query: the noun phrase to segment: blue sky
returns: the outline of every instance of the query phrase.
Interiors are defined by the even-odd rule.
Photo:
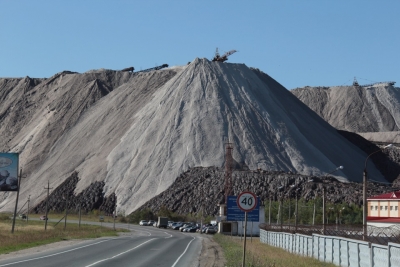
[[[197,57],[211,59],[217,46],[221,53],[234,49],[240,52],[231,55],[228,62],[245,64],[262,70],[289,89],[306,86],[326,86],[350,84],[355,76],[363,84],[372,82],[393,80],[400,84],[400,0],[375,1],[365,0],[344,0],[326,1],[322,0],[264,1],[173,1],[117,1],[86,0],[52,1],[24,1],[0,0],[0,77],[49,77],[63,70],[82,72],[97,68],[118,69],[133,66],[137,70],[148,68],[163,64],[184,65]]]

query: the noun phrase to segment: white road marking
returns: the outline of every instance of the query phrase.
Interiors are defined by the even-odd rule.
[[[194,239],[195,241],[195,237],[193,237],[193,238],[188,244],[185,250],[174,263],[171,267],[175,267],[178,262],[180,259],[186,252],[189,247],[189,246]]]
[[[101,262],[112,259],[129,252],[149,242],[155,239],[156,238],[153,238],[135,247],[123,252],[116,255],[112,257],[108,258],[98,261],[84,267],[88,267],[93,266]]]
[[[5,266],[13,265],[16,264],[31,261],[39,259],[41,259],[50,257],[62,254],[76,250],[87,247],[99,244],[100,243],[108,241],[114,239],[107,239],[109,240],[104,240],[99,242],[87,245],[72,249],[60,252],[53,254],[40,257],[38,257],[30,259],[20,261],[6,264],[0,265],[0,267]]]
[[[163,232],[168,235],[169,235],[169,237],[165,237],[165,239],[171,238],[172,236],[173,235],[166,233],[168,232]]]

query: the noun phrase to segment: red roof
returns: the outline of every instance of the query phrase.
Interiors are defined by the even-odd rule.
[[[395,191],[397,192],[392,192],[380,195],[367,198],[367,200],[378,199],[399,199],[400,201],[400,191]]]
[[[400,217],[382,217],[368,216],[367,219],[368,222],[372,222],[385,223],[400,223]]]

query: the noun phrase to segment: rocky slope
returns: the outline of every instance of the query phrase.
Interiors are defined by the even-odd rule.
[[[294,95],[335,128],[352,132],[387,132],[400,130],[400,88],[387,83],[382,83],[369,86],[347,86],[325,87],[310,87],[298,88],[291,90]]]
[[[21,153],[21,165],[27,178],[23,179],[20,198],[25,200],[29,194],[34,203],[39,204],[46,196],[44,188],[50,180],[50,187],[59,188],[75,171],[80,174],[73,195],[78,195],[97,182],[104,183],[103,194],[104,200],[115,194],[118,209],[130,213],[171,186],[179,175],[194,167],[222,167],[224,163],[224,142],[231,141],[234,147],[233,154],[235,161],[251,170],[260,169],[270,172],[298,173],[304,177],[325,175],[339,165],[344,165],[345,169],[334,174],[336,178],[343,181],[361,181],[360,171],[363,167],[367,154],[349,141],[272,78],[256,69],[251,69],[242,64],[211,62],[205,59],[196,59],[187,66],[144,73],[134,73],[106,70],[101,70],[82,73],[62,72],[48,79],[31,81],[22,79],[14,82],[20,86],[5,85],[0,88],[1,93],[0,134],[6,138],[1,139],[0,150]],[[1,193],[0,198],[0,211],[13,210],[14,198],[12,193]],[[371,162],[368,166],[369,175],[376,180],[385,181],[383,176]]]
[[[327,201],[335,203],[343,202],[348,203],[362,204],[362,183],[343,183],[332,177],[324,177],[306,176],[298,174],[281,172],[257,171],[235,171],[233,174],[233,187],[235,195],[248,190],[255,193],[259,197],[263,203],[271,198],[272,200],[296,198],[296,189],[299,197],[309,200],[318,197],[322,197],[324,186],[326,190]],[[163,207],[180,214],[195,214],[200,213],[204,208],[204,213],[208,215],[218,215],[218,204],[224,201],[224,170],[213,167],[205,168],[199,167],[192,168],[178,177],[172,186],[140,207],[140,209],[149,209],[156,213]],[[386,193],[397,189],[389,185],[369,182],[367,194],[371,196]]]

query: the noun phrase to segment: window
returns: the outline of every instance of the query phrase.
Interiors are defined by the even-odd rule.
[[[395,211],[399,210],[398,209],[398,206],[395,206]]]
[[[378,206],[375,206],[375,210],[378,210]]]
[[[373,206],[371,206],[371,212],[373,210]]]
[[[383,206],[380,206],[380,210],[383,210]]]
[[[390,210],[392,211],[393,210],[393,206],[390,206]]]
[[[385,211],[388,210],[388,206],[385,206]]]

